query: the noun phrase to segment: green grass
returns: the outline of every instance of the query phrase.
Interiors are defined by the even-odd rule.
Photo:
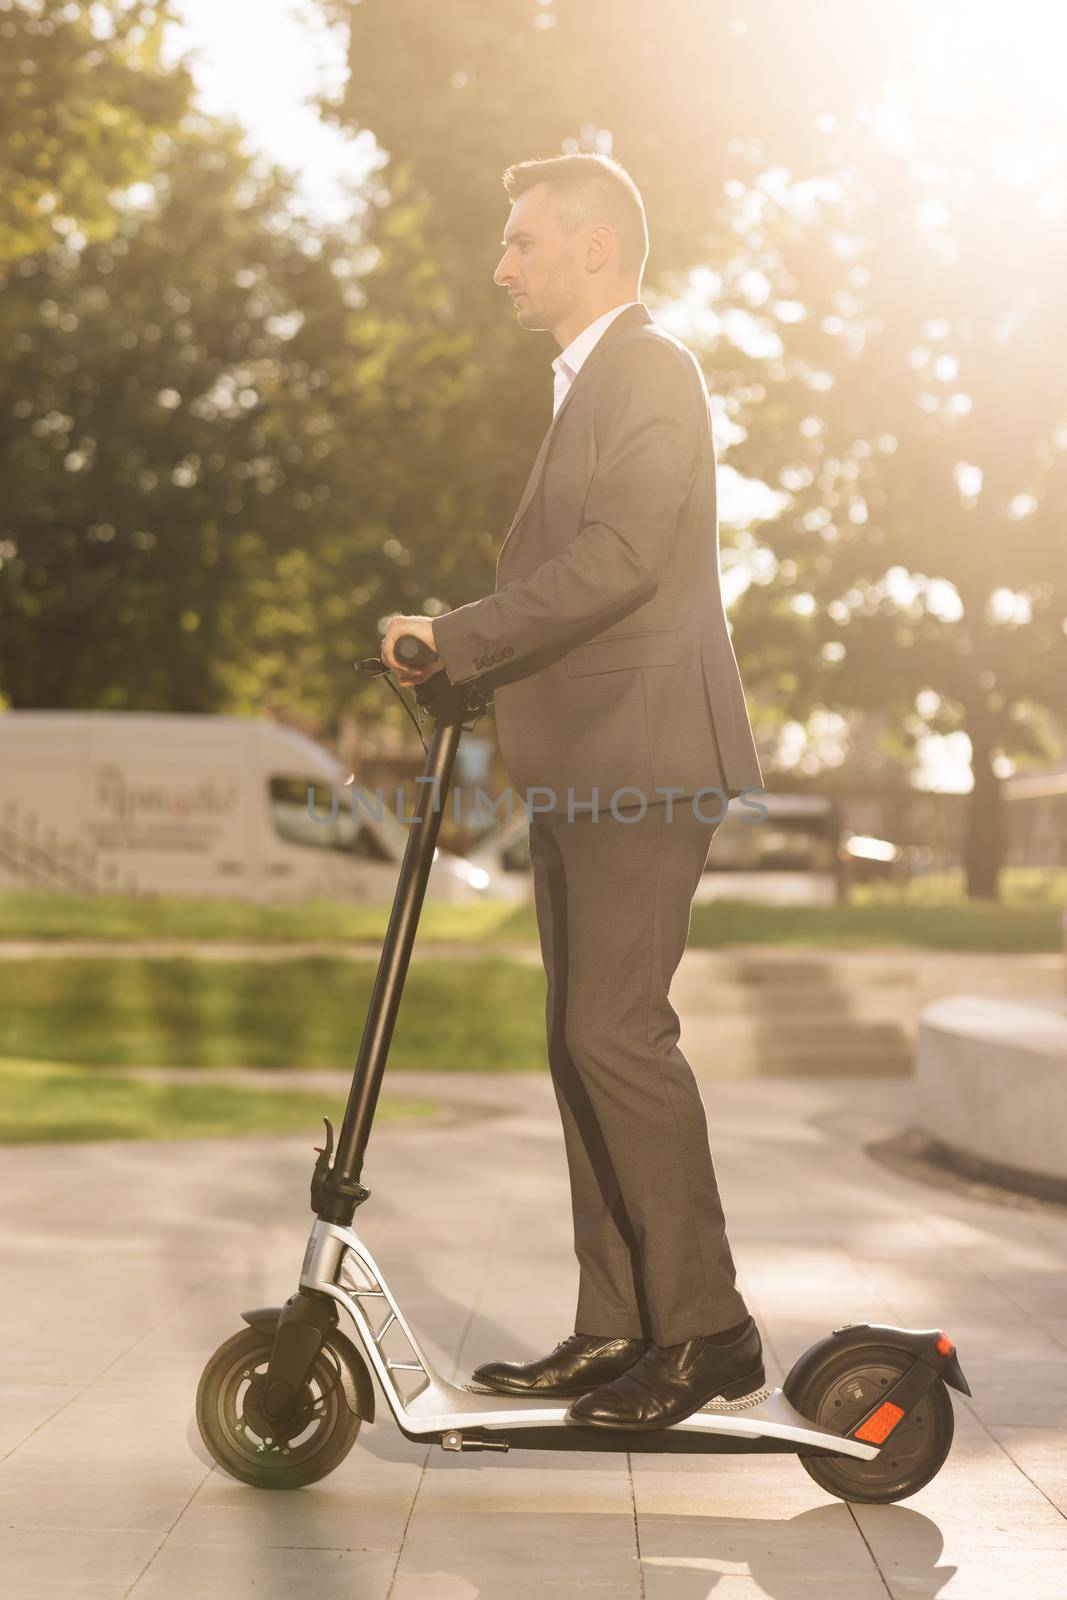
[[[777,907],[725,901],[693,906],[689,946],[708,948],[748,944],[763,944],[828,950],[892,947],[917,949],[1025,953],[1057,951],[1063,947],[1059,906],[1021,902],[989,903],[963,901],[918,903],[861,900],[858,895],[852,904],[822,907]]]
[[[386,931],[390,909],[389,904],[352,904],[341,901],[316,901],[260,906],[235,901],[191,900],[172,897],[137,899],[118,896],[77,896],[48,891],[0,894],[0,939],[84,939],[126,941],[141,939],[237,940],[276,943],[311,941],[380,943]],[[419,943],[442,941],[524,941],[537,936],[533,907],[496,901],[456,906],[429,902],[424,906],[419,929]]]
[[[375,963],[328,957],[300,957],[281,962],[151,959],[132,957],[0,962],[0,1056],[76,1063],[87,1066],[308,1067],[351,1068],[355,1062],[375,971]],[[411,965],[389,1059],[390,1069],[503,1071],[544,1069],[544,977],[541,968],[488,957],[478,961],[422,961]]]
[[[892,904],[902,900],[914,903],[966,903],[962,871],[938,871],[923,874],[902,885],[883,885],[862,887],[855,891],[856,899],[873,899]],[[1067,907],[1067,868],[1043,868],[1022,867],[1004,869],[1000,876],[1001,904],[1028,903]]]
[[[831,949],[885,946],[1007,952],[1056,951],[1063,947],[1059,916],[1067,902],[1067,872],[1005,871],[1002,898],[996,903],[966,900],[959,873],[923,876],[904,886],[857,887],[847,905],[824,907],[776,907],[741,901],[720,901],[693,907],[690,945],[709,948],[756,943]],[[247,940],[281,945],[310,940],[332,943],[380,943],[386,930],[390,907],[329,901],[265,906],[168,898],[139,900],[116,897],[87,898],[49,893],[0,895],[0,938],[56,940],[90,938],[128,945],[142,939]],[[537,943],[537,925],[532,904],[485,903],[460,906],[426,904],[418,933],[420,947],[445,942],[482,946]]]
[[[207,1082],[188,1085],[147,1081],[58,1062],[0,1059],[0,1144],[127,1139],[177,1139],[260,1133],[323,1133],[322,1116],[331,1112],[330,1096],[297,1091],[263,1090]],[[389,1123],[426,1118],[437,1111],[434,1102],[381,1098],[375,1120]]]

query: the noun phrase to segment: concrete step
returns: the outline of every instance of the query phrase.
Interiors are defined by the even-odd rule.
[[[764,986],[759,988],[705,981],[702,977],[680,972],[676,975],[671,994],[673,1003],[680,1013],[694,1009],[702,1013],[777,1021],[788,1027],[805,1020],[833,1022],[837,1020],[878,1021],[895,1022],[912,1011],[912,994],[859,987],[849,989],[815,986],[805,988]]]
[[[844,1074],[872,1076],[909,1075],[914,1067],[914,1044],[907,1036],[890,1029],[840,1028],[836,1033],[825,1029],[772,1035],[744,1031],[721,1019],[716,1020],[687,1018],[683,1023],[680,1046],[698,1076],[738,1077],[790,1075],[835,1076]]]
[[[706,1030],[726,1045],[774,1048],[787,1054],[791,1049],[842,1051],[873,1046],[906,1048],[912,1045],[912,1033],[899,1023],[876,1020],[869,1021],[846,1016],[820,1018],[776,1016],[766,1018],[697,1013],[691,1010],[680,1014],[683,1030]]]
[[[797,951],[758,947],[726,950],[687,950],[672,985],[671,1000],[682,1021],[681,1045],[697,1074],[706,1078],[809,1075],[817,1078],[848,1073],[869,1077],[913,1074],[920,1009],[931,998],[956,991],[962,985],[979,985],[982,992],[1054,1004],[1063,991],[1062,959],[1053,953],[1017,956],[979,952]]]

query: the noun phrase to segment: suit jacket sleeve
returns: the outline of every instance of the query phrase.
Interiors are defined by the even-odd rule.
[[[616,619],[646,602],[655,592],[674,551],[681,511],[698,464],[701,441],[695,406],[695,385],[682,352],[660,341],[640,339],[629,343],[604,378],[594,420],[598,454],[577,536],[561,553],[546,561],[529,576],[506,584],[496,593],[434,618],[434,638],[448,677],[454,684],[472,677],[482,669],[552,647],[563,647],[601,620]]]

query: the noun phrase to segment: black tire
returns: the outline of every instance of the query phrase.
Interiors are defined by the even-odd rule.
[[[945,1461],[953,1439],[954,1421],[952,1402],[943,1380],[938,1377],[910,1412],[897,1424],[876,1457],[866,1461],[847,1456],[800,1455],[803,1467],[820,1486],[841,1500],[878,1504],[895,1502],[914,1494],[935,1476]],[[841,1435],[847,1434],[878,1399],[914,1363],[914,1355],[893,1346],[872,1345],[828,1354],[827,1359],[810,1374],[802,1389],[789,1395],[792,1404],[805,1418]]]
[[[327,1339],[315,1361],[301,1403],[281,1427],[268,1421],[257,1408],[257,1395],[271,1355],[274,1334],[247,1326],[221,1345],[206,1365],[197,1390],[196,1413],[200,1434],[213,1459],[232,1476],[257,1488],[296,1489],[325,1477],[343,1461],[357,1439],[362,1418],[349,1408],[341,1373],[349,1358],[344,1347]]]

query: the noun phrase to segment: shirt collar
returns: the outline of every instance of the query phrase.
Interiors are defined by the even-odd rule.
[[[634,300],[612,308],[589,324],[569,343],[551,363],[553,370],[572,381],[609,325],[626,309],[642,302]]]

